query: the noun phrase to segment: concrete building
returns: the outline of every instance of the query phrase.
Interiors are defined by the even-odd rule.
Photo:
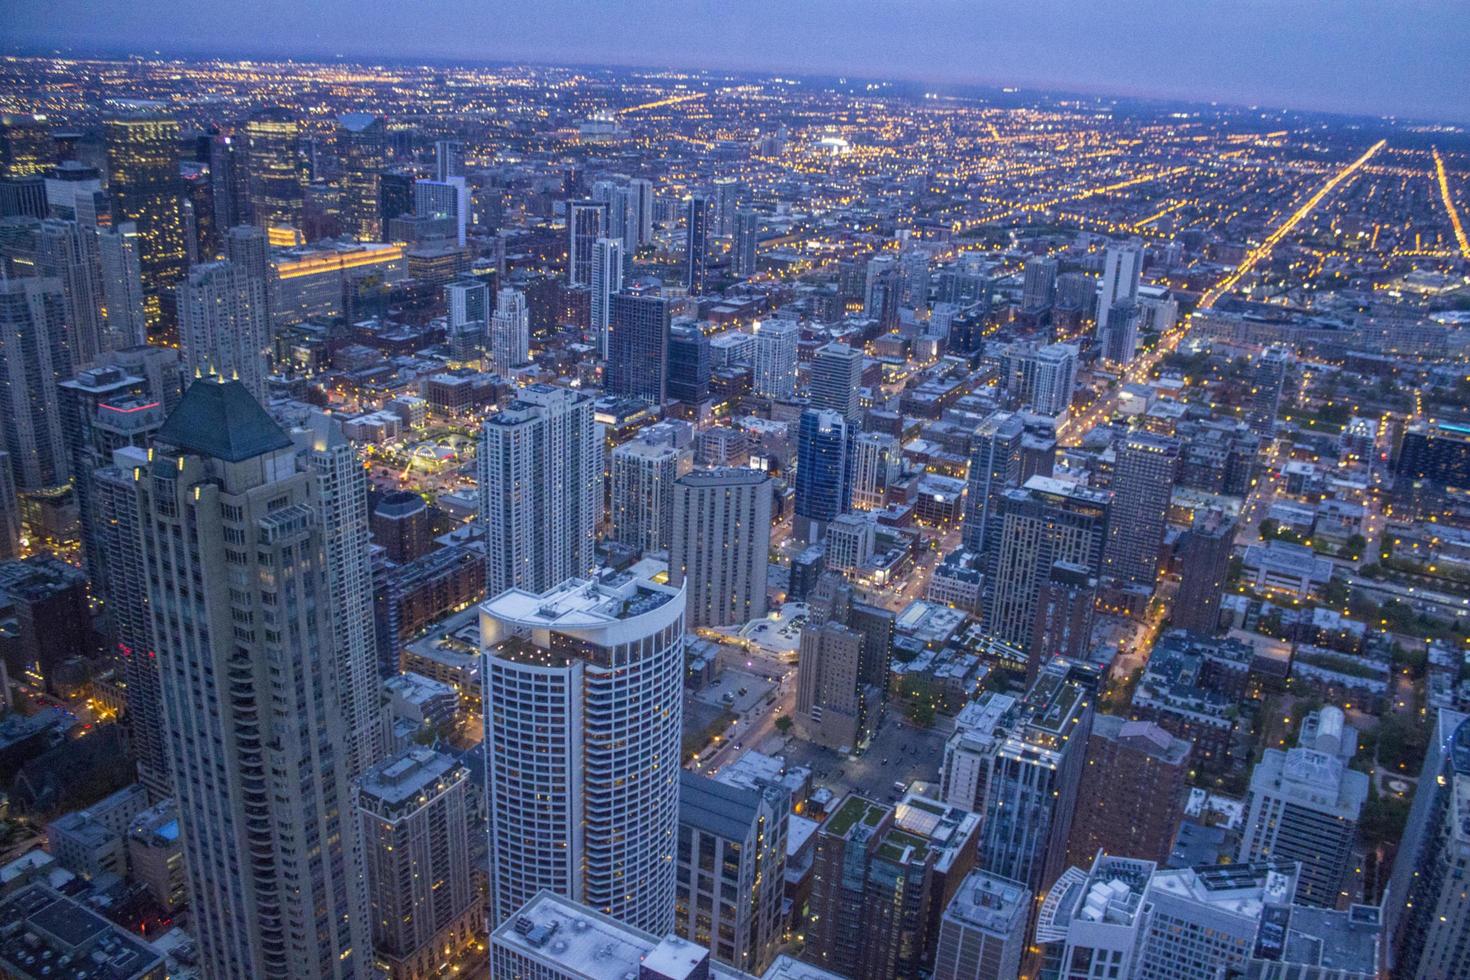
[[[1027,943],[1027,928],[1032,895],[1022,884],[977,869],[968,875],[943,912],[933,973],[935,980],[1008,980],[1019,977]]]
[[[0,405],[6,416],[3,447],[8,454],[16,487],[21,491],[43,490],[65,483],[70,474],[58,403],[58,384],[73,376],[73,365],[67,337],[65,299],[59,280],[53,278],[6,278],[0,282],[0,374],[4,395]]]
[[[1105,252],[1103,276],[1100,283],[1101,293],[1097,300],[1096,332],[1099,338],[1106,336],[1112,309],[1121,302],[1136,303],[1138,297],[1143,261],[1143,247],[1140,241],[1109,244]]]
[[[1144,894],[1150,917],[1141,937],[1136,976],[1141,980],[1209,980],[1244,966],[1257,950],[1281,945],[1297,883],[1295,862],[1282,860],[1249,864],[1204,866],[1188,869],[1156,871]]]
[[[187,903],[188,897],[183,848],[181,843],[177,804],[169,797],[136,814],[129,826],[127,836],[129,874],[133,880],[143,885],[151,899],[167,912],[175,912]]]
[[[380,967],[393,980],[428,980],[439,975],[442,964],[466,950],[482,936],[483,915],[473,883],[469,841],[469,772],[448,755],[416,746],[365,771],[356,788],[355,810],[361,828],[370,899],[373,947]]]
[[[772,481],[768,475],[746,468],[729,468],[688,473],[677,479],[674,489],[674,514],[670,553],[670,583],[686,589],[689,627],[717,627],[739,625],[764,616],[767,610],[767,585],[773,500]]]
[[[589,573],[594,565],[593,545],[602,510],[602,436],[593,418],[593,399],[588,393],[536,383],[520,390],[515,400],[485,421],[478,458],[481,523],[485,530],[488,594],[494,595],[512,588],[544,592],[570,578]]]
[[[716,960],[751,974],[760,974],[772,962],[782,937],[788,817],[791,809],[790,793],[778,785],[749,790],[685,770],[680,773],[680,810],[675,932],[710,951]]]
[[[842,343],[831,343],[817,349],[813,357],[810,370],[810,404],[812,408],[834,411],[841,415],[855,427],[861,420],[860,394],[865,354],[861,350]]]
[[[611,457],[612,503],[611,510],[612,538],[643,553],[669,551],[675,532],[675,502],[677,481],[692,469],[692,456],[690,452],[667,443],[641,437],[614,448]]]
[[[1093,719],[1067,850],[1069,865],[1087,865],[1099,851],[1151,860],[1161,865],[1168,860],[1184,813],[1191,746],[1187,740],[1177,738],[1150,721],[1130,721],[1114,715],[1098,714]]]
[[[965,549],[983,558],[998,546],[1002,494],[1008,489],[1020,486],[1022,445],[1024,426],[1020,417],[1014,413],[998,412],[988,417],[976,430],[972,439],[972,449],[968,472],[963,539]]]
[[[895,437],[879,432],[861,432],[854,438],[853,450],[852,507],[857,510],[880,510],[885,507],[887,488],[898,479],[902,460],[901,446]]]
[[[294,975],[345,978],[366,976],[369,939],[357,828],[349,813],[351,738],[344,713],[346,679],[340,673],[327,541],[316,502],[321,477],[302,466],[293,443],[239,382],[206,379],[194,382],[158,434],[151,464],[136,470],[143,551],[151,579],[150,609],[160,671],[163,720],[189,876],[192,926],[203,967],[214,976]],[[176,549],[178,539],[195,545]]]
[[[1340,708],[1325,707],[1305,721],[1298,746],[1287,751],[1267,748],[1252,773],[1245,822],[1238,853],[1242,863],[1267,859],[1301,861],[1297,900],[1303,904],[1335,908],[1346,885],[1358,820],[1368,796],[1368,775],[1347,767],[1357,748],[1357,731],[1345,724]]]
[[[271,336],[270,316],[264,280],[226,260],[193,267],[179,289],[178,304],[180,344],[186,371],[195,376],[215,374],[223,378],[239,379],[257,400],[264,400]]]
[[[1103,574],[1119,582],[1139,584],[1152,588],[1156,583],[1172,490],[1177,474],[1180,446],[1176,440],[1143,431],[1133,431],[1118,444],[1112,484],[1113,503],[1109,520],[1108,542],[1103,555]]]
[[[910,793],[893,808],[855,795],[847,797],[817,832],[814,883],[810,904],[813,920],[806,933],[805,959],[852,980],[882,980],[914,976],[932,964],[940,936],[942,916],[974,866],[979,816]]]
[[[609,297],[609,324],[607,338],[607,362],[604,387],[608,394],[639,399],[651,405],[660,406],[666,400],[671,322],[671,305],[669,299],[651,291],[624,291]]]
[[[492,368],[496,374],[508,378],[513,375],[514,369],[530,363],[530,331],[529,310],[524,292],[505,286],[497,292],[495,311],[491,317],[489,329],[489,346]]]
[[[661,585],[630,571],[587,579],[571,579],[541,592],[512,588],[481,605],[479,639],[484,655],[484,701],[487,801],[490,823],[491,922],[498,927],[544,887],[632,924],[667,934],[674,925],[678,820],[685,590]]]
[[[1035,942],[1041,947],[1042,975],[1072,978],[1132,976],[1137,962],[1139,937],[1148,917],[1143,897],[1156,866],[1153,862],[1098,853],[1085,871],[1079,867],[1069,867],[1052,886],[1043,901],[1036,921]]]
[[[754,341],[752,358],[753,378],[753,390],[757,395],[776,400],[789,400],[795,395],[800,328],[795,321],[775,319],[758,322],[754,328]]]
[[[604,360],[609,357],[609,332],[611,324],[612,297],[622,290],[624,270],[626,264],[624,243],[623,239],[603,237],[594,242],[592,253],[590,288],[591,292],[590,301],[591,329],[596,338],[600,354]]]
[[[42,883],[27,886],[0,900],[0,920],[12,927],[0,934],[0,974],[20,980],[46,980],[63,977],[105,977],[109,980],[164,980],[167,974],[163,955],[151,945],[93,911],[83,904]],[[84,966],[95,963],[105,964],[106,973]],[[79,965],[63,974],[62,963]]]
[[[1237,526],[1236,520],[1218,511],[1210,511],[1197,517],[1181,545],[1181,571],[1179,588],[1171,608],[1171,622],[1174,627],[1206,635],[1214,634],[1218,630],[1221,599],[1226,585]]]
[[[372,542],[385,549],[387,559],[397,564],[404,564],[417,560],[430,552],[433,547],[432,525],[428,505],[420,494],[404,490],[384,494],[371,514],[370,522]]]

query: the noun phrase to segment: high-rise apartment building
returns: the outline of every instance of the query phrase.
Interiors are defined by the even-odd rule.
[[[1287,349],[1278,346],[1269,348],[1260,355],[1253,366],[1251,399],[1247,419],[1252,431],[1269,438],[1276,433],[1281,400],[1292,363],[1292,355]]]
[[[959,891],[975,863],[975,842],[980,822],[978,815],[909,793],[893,808],[856,795],[848,796],[817,831],[814,880],[810,904],[813,920],[806,930],[805,959],[851,980],[882,980],[916,976],[930,967],[941,933],[941,914]]]
[[[1041,949],[1041,976],[1079,978],[1118,976],[1132,977],[1137,960],[1139,937],[1148,919],[1143,897],[1155,869],[1155,862],[1098,853],[1087,865],[1088,870],[1075,866],[1067,869],[1045,895],[1037,916],[1034,941]]]
[[[413,187],[414,195],[414,211],[417,217],[447,221],[454,230],[455,243],[461,248],[465,247],[470,216],[470,194],[466,180],[462,175],[441,180],[416,180]]]
[[[609,333],[611,325],[612,298],[622,290],[625,249],[623,239],[604,237],[597,240],[593,245],[590,284],[591,293],[590,302],[592,329],[601,356],[606,360],[609,356]]]
[[[1137,303],[1129,300],[1121,300],[1108,309],[1106,326],[1098,333],[1102,360],[1114,366],[1125,367],[1132,363],[1138,348],[1141,311]]]
[[[734,223],[732,258],[732,271],[736,276],[747,277],[753,276],[758,272],[757,259],[757,248],[759,241],[759,214],[750,210],[738,210],[735,216]]]
[[[1099,338],[1105,337],[1113,309],[1120,303],[1136,304],[1141,278],[1143,259],[1143,246],[1139,241],[1110,244],[1105,251],[1103,276],[1101,282],[1101,294],[1097,301],[1096,333]]]
[[[767,320],[756,324],[754,329],[753,390],[758,396],[779,400],[789,400],[795,395],[800,327],[794,320]]]
[[[435,180],[446,181],[453,178],[466,176],[463,143],[457,140],[435,140]]]
[[[623,291],[611,296],[606,365],[605,390],[610,394],[640,399],[654,406],[661,406],[666,399],[671,313],[671,301],[653,291]]]
[[[1005,345],[1001,353],[1002,383],[1011,404],[1026,411],[1054,417],[1066,412],[1070,406],[1075,387],[1079,350],[1074,344],[1051,344],[1040,347],[1027,343]]]
[[[1047,255],[1035,255],[1027,259],[1024,266],[1022,301],[1022,311],[1030,313],[1044,311],[1050,308],[1055,299],[1058,265],[1057,258]]]
[[[381,718],[373,626],[372,563],[369,527],[367,474],[359,454],[343,435],[341,424],[332,416],[314,410],[297,437],[309,472],[315,477],[317,514],[327,566],[328,598],[335,613],[331,623],[335,636],[335,670],[341,690],[340,709],[346,729],[346,754],[342,761],[352,779],[378,759]]]
[[[999,513],[997,542],[986,563],[987,581],[982,598],[982,620],[992,636],[1028,653],[1028,681],[1041,668],[1044,651],[1036,635],[1047,623],[1054,643],[1060,619],[1043,617],[1042,601],[1059,562],[1096,576],[1107,537],[1110,502],[1109,493],[1071,482],[1039,476],[1029,479],[1022,488],[1003,491]],[[1074,634],[1074,641],[1081,641],[1080,631]]]
[[[490,330],[491,310],[491,296],[489,284],[482,279],[466,278],[448,284],[444,287],[448,318],[446,326],[447,340],[453,356],[459,360],[474,360],[486,346]]]
[[[1394,977],[1411,977],[1416,980],[1467,975],[1470,970],[1470,949],[1465,941],[1470,932],[1470,898],[1465,881],[1465,868],[1470,862],[1470,718],[1443,708],[1434,722],[1430,744],[1384,902],[1388,927],[1389,964]]]
[[[178,147],[180,133],[178,121],[161,117],[137,116],[107,119],[104,124],[109,180],[108,191],[112,204],[112,227],[120,229],[124,223],[131,223],[137,231],[145,316],[150,327],[172,328],[174,288],[184,279],[187,263]]]
[[[369,113],[348,113],[338,116],[336,138],[343,194],[343,224],[349,234],[361,241],[379,241],[383,229],[379,206],[381,172],[386,164],[387,146],[385,120],[380,116]]]
[[[1102,572],[1117,581],[1153,587],[1156,583],[1171,497],[1178,470],[1180,447],[1178,440],[1135,429],[1116,445],[1116,461],[1112,480],[1113,502]]]
[[[468,770],[452,757],[425,747],[413,747],[367,770],[356,785],[355,808],[362,836],[370,903],[373,948],[379,965],[392,980],[422,980],[437,975],[443,964],[466,951],[483,936],[483,914],[474,885],[469,837],[471,783]]]
[[[124,222],[109,228],[100,228],[95,231],[98,268],[101,289],[100,298],[103,307],[101,322],[104,337],[99,346],[108,350],[117,350],[145,343],[147,339],[146,300],[143,286],[141,260],[142,238],[133,222]]]
[[[799,730],[811,741],[839,751],[850,751],[865,745],[875,733],[881,721],[887,687],[895,621],[890,612],[857,600],[852,585],[835,572],[822,573],[808,598],[811,613],[801,632],[795,722]]]
[[[665,935],[674,925],[681,760],[684,592],[628,572],[568,580],[541,592],[512,588],[481,605],[487,802],[490,819],[491,925],[498,928],[542,889],[585,903],[632,926]]]
[[[860,392],[864,362],[863,351],[841,343],[831,343],[819,348],[814,354],[811,366],[810,393],[810,404],[812,408],[835,411],[846,419],[850,425],[856,426],[861,420]]]
[[[1022,883],[1038,895],[1048,890],[1066,865],[1066,851],[1091,727],[1098,676],[1095,668],[1069,661],[1053,660],[1045,666],[1019,705],[1013,723],[998,731],[990,749],[983,805],[978,811],[986,815],[979,851],[979,864],[987,870]]]
[[[685,211],[686,225],[684,282],[690,294],[697,296],[705,291],[709,270],[709,239],[713,231],[711,227],[713,216],[712,202],[706,194],[697,192],[688,199]]]
[[[1358,821],[1368,796],[1369,775],[1347,767],[1357,749],[1357,731],[1345,724],[1342,710],[1329,706],[1309,716],[1304,722],[1298,746],[1286,751],[1268,747],[1252,772],[1238,859],[1243,862],[1271,859],[1300,861],[1297,902],[1334,909],[1347,885]]]
[[[567,283],[571,286],[590,285],[592,277],[593,251],[596,242],[607,235],[608,219],[608,208],[605,202],[579,200],[567,202],[568,251],[567,262]]]
[[[602,436],[593,419],[593,398],[585,392],[539,384],[520,389],[517,398],[485,422],[478,456],[481,523],[486,532],[487,594],[495,595],[512,588],[543,592],[570,578],[587,575],[594,567],[594,540],[602,509]]]
[[[179,337],[186,369],[197,376],[213,374],[240,380],[257,400],[264,400],[271,338],[270,322],[265,283],[227,259],[194,267],[179,288]]]
[[[782,936],[790,793],[778,784],[755,789],[735,786],[686,770],[680,772],[680,807],[675,929],[680,935],[709,950],[716,960],[749,974],[761,974],[775,957]]]
[[[67,481],[70,471],[58,402],[58,383],[72,376],[73,367],[67,333],[65,296],[59,279],[33,278],[0,278],[0,408],[5,413],[4,448],[9,455],[16,488],[25,492],[60,486]]]
[[[318,478],[301,467],[292,441],[239,382],[206,379],[194,382],[158,434],[152,460],[134,471],[162,696],[163,720],[189,878],[191,925],[208,976],[366,977],[370,945],[358,830],[351,812],[348,736],[337,664],[328,559],[315,499]]]
[[[653,239],[654,223],[653,219],[655,194],[652,181],[642,178],[630,179],[627,185],[629,196],[630,224],[636,227],[636,247],[640,248],[651,243]]]
[[[666,395],[669,400],[682,402],[688,405],[697,405],[709,398],[712,368],[710,340],[696,324],[679,323],[671,326],[669,345]]]
[[[530,321],[529,308],[525,294],[521,291],[510,287],[503,287],[497,291],[495,310],[490,320],[489,335],[489,346],[493,370],[503,377],[510,377],[514,369],[530,363]]]
[[[685,588],[688,624],[691,628],[737,626],[766,615],[767,585],[773,501],[772,481],[768,475],[746,467],[689,472],[678,479],[674,489],[674,514],[670,558],[670,583]]]
[[[1045,575],[1042,591],[1037,600],[1037,621],[1032,633],[1029,662],[1039,664],[1058,656],[1073,659],[1086,659],[1091,650],[1098,582],[1088,568],[1070,561],[1057,561]]]
[[[1068,846],[1069,865],[1088,865],[1099,850],[1164,863],[1169,858],[1184,812],[1192,744],[1147,721],[1130,721],[1119,716],[1099,714],[1093,718]]]
[[[798,459],[795,486],[795,533],[799,539],[810,542],[820,540],[829,522],[850,509],[852,460],[851,428],[842,414],[828,410],[808,409],[801,414],[798,430]]]
[[[901,446],[896,438],[885,433],[863,432],[855,436],[853,448],[852,507],[858,510],[880,510],[885,506],[887,488],[897,480],[902,459]]]
[[[674,536],[676,481],[692,468],[692,453],[667,443],[641,437],[620,445],[611,453],[612,507],[612,538],[643,553],[668,551]]]
[[[1181,568],[1179,587],[1171,607],[1171,622],[1174,627],[1206,635],[1214,634],[1218,628],[1222,594],[1226,587],[1233,545],[1237,529],[1237,521],[1218,510],[1197,515],[1192,528],[1186,533],[1180,546]]]
[[[972,449],[969,463],[963,532],[963,541],[965,549],[982,557],[998,546],[1001,517],[1001,503],[1004,492],[1020,485],[1024,423],[1018,414],[1007,412],[997,412],[988,417],[976,430],[972,438]]]
[[[933,975],[936,980],[1008,980],[1019,977],[1027,943],[1027,931],[1031,900],[1031,892],[1023,884],[977,869],[967,876],[942,914]]]

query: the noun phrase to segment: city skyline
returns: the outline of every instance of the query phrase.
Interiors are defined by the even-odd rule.
[[[1337,4],[1334,19],[1325,22],[1319,5],[1282,0],[1177,4],[1167,0],[1134,0],[1105,6],[1062,0],[1013,5],[932,0],[915,5],[817,0],[794,6],[763,2],[695,12],[667,0],[590,5],[566,0],[496,11],[454,0],[432,9],[375,3],[350,5],[332,0],[303,11],[294,5],[276,29],[258,4],[232,0],[196,10],[153,3],[98,9],[79,0],[42,4],[24,0],[16,6],[9,48],[19,54],[61,49],[81,55],[155,55],[188,59],[274,59],[372,64],[431,63],[470,65],[518,64],[771,74],[790,72],[801,78],[844,77],[882,87],[882,82],[1026,89],[1031,94],[1070,94],[1470,123],[1470,65],[1458,54],[1470,46],[1470,11],[1436,3],[1386,5],[1360,0]]]

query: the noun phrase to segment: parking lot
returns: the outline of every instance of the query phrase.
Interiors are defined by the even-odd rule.
[[[857,759],[793,738],[789,740],[783,753],[789,764],[806,766],[812,769],[814,787],[828,787],[838,799],[852,791],[880,802],[893,802],[896,797],[894,783],[901,781],[906,784],[916,780],[932,783],[938,782],[946,735],[940,731],[916,729],[889,713],[869,749]]]

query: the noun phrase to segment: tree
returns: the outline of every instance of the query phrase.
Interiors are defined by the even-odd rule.
[[[774,722],[775,728],[783,735],[788,734],[793,725],[793,719],[788,715],[783,714],[777,717]]]
[[[1349,537],[1345,543],[1346,552],[1352,560],[1357,560],[1362,556],[1366,548],[1367,542],[1365,538],[1359,534],[1354,534]]]

